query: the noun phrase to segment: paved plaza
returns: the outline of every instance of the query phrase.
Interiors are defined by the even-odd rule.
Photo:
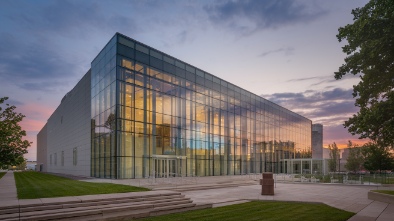
[[[226,205],[234,203],[243,202],[246,200],[264,200],[287,201],[312,202],[321,202],[333,207],[356,213],[358,214],[349,220],[374,220],[385,221],[394,220],[394,205],[375,201],[369,200],[367,196],[368,191],[377,187],[369,186],[355,186],[335,185],[313,184],[289,184],[277,183],[274,196],[264,196],[260,195],[261,189],[261,185],[255,185],[226,188],[209,190],[191,191],[185,192],[186,196],[191,198],[194,202],[199,203],[199,202],[212,203],[218,205]]]
[[[261,187],[258,183],[259,177],[245,176],[232,176],[210,177],[188,178],[156,179],[132,179],[119,180],[97,179],[83,179],[84,181],[93,182],[105,182],[148,187],[154,190],[170,190],[182,192],[187,197],[191,198],[195,203],[212,203],[215,207],[244,202],[251,200],[299,201],[300,202],[315,202],[324,203],[330,206],[352,212],[358,213],[349,220],[354,221],[367,221],[372,220],[385,221],[394,220],[394,205],[368,199],[368,191],[375,189],[394,189],[393,187],[388,187],[361,185],[322,184],[300,183],[275,183],[275,196],[261,196]],[[16,194],[16,190],[14,178],[12,172],[8,172],[0,181],[0,204],[3,205],[7,203],[12,204],[18,202]],[[20,204],[25,200],[19,200]]]

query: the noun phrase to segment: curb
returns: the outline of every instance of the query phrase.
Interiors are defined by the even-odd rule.
[[[368,199],[382,202],[392,204],[394,204],[394,195],[385,194],[371,191],[369,191],[368,194]]]

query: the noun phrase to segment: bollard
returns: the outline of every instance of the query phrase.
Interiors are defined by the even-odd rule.
[[[274,184],[273,173],[270,173],[266,172],[268,173],[263,173],[262,176],[263,179],[260,179],[260,183],[262,186],[262,190],[261,195],[274,195]]]

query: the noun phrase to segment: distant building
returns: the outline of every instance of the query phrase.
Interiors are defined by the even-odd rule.
[[[330,150],[327,148],[323,148],[323,159],[329,159],[330,158],[330,154],[329,156],[330,153]]]
[[[27,161],[26,164],[26,170],[35,170],[37,162],[35,161]]]
[[[343,150],[342,148],[341,163],[341,171],[348,170],[345,167],[346,163],[347,165],[347,160],[350,154],[350,152],[351,148],[344,148]]]
[[[315,159],[323,159],[323,125],[321,124],[312,124],[312,158]]]
[[[344,160],[348,161],[346,160],[348,159],[350,152],[350,148],[346,148],[342,149],[342,155],[341,159]]]

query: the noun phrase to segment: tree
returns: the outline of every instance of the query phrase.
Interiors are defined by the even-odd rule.
[[[0,106],[0,167],[7,166],[14,166],[19,165],[24,162],[23,155],[27,153],[27,149],[31,144],[28,140],[22,140],[23,136],[26,136],[26,131],[22,130],[19,124],[25,116],[20,113],[15,112],[16,107],[5,103],[5,108]],[[9,97],[0,98],[0,105],[3,104]]]
[[[15,164],[15,169],[18,170],[26,170],[27,165],[27,161],[28,160],[24,159],[23,160],[20,164],[16,165]]]
[[[363,145],[363,154],[365,157],[364,167],[368,170],[371,171],[375,171],[390,170],[392,169],[393,159],[394,161],[393,156],[388,147],[382,147],[377,144],[377,143],[371,142],[369,142]]]
[[[311,150],[307,150],[303,149],[304,150],[300,150],[296,151],[295,156],[295,158],[299,159],[300,158],[312,158],[312,152]]]
[[[108,117],[103,126],[108,129],[112,132],[117,128],[114,127],[116,127],[115,123],[116,121],[115,114],[111,113],[110,113]]]
[[[358,134],[361,138],[368,138],[378,143],[383,146],[393,146],[394,142],[394,39],[394,1],[390,0],[372,0],[363,7],[352,10],[354,18],[354,23],[339,28],[338,41],[347,40],[347,45],[341,48],[347,56],[344,63],[335,74],[336,80],[340,79],[347,74],[359,75],[361,80],[357,85],[353,86],[353,97],[356,98],[355,105],[360,107],[359,112],[355,114],[344,123],[350,133],[354,135]]]
[[[349,155],[346,162],[345,167],[346,169],[355,173],[363,169],[364,158],[362,152],[362,148],[356,145],[353,145],[351,141],[349,139],[348,143]]]
[[[330,159],[328,161],[328,165],[330,173],[331,172],[335,172],[337,169],[337,162],[339,162],[340,156],[339,148],[337,146],[335,142],[333,144],[329,144],[329,146],[328,146],[330,153],[329,151]]]

